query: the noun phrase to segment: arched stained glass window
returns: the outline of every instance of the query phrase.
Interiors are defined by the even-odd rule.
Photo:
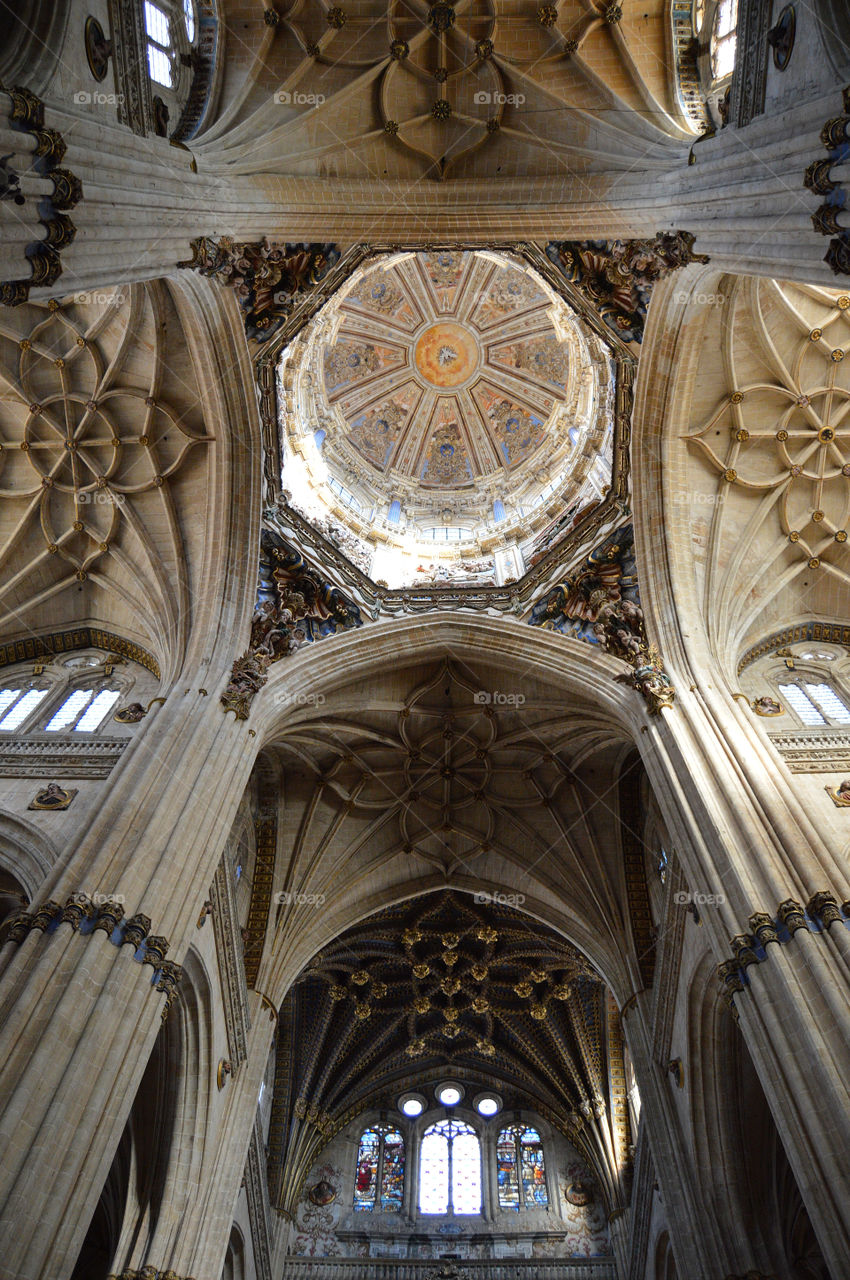
[[[482,1206],[481,1162],[479,1137],[472,1127],[453,1118],[430,1126],[425,1132],[421,1142],[419,1201],[420,1212],[430,1214],[480,1214]]]
[[[531,1127],[512,1126],[500,1132],[497,1147],[497,1177],[500,1209],[507,1210],[548,1206],[543,1148],[539,1133]]]
[[[355,1174],[354,1209],[364,1211],[396,1212],[402,1209],[404,1185],[405,1148],[402,1134],[396,1130],[378,1126],[365,1130],[361,1137]]]

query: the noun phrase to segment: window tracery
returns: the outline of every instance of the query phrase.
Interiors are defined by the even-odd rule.
[[[542,1141],[537,1130],[528,1126],[515,1125],[503,1129],[499,1135],[497,1147],[497,1176],[500,1209],[519,1211],[524,1208],[548,1208],[545,1167]]]
[[[381,1126],[365,1129],[360,1139],[355,1177],[354,1210],[360,1211],[400,1212],[402,1208],[404,1189],[405,1163],[405,1149],[404,1138],[398,1130]]]
[[[426,1214],[480,1214],[482,1209],[481,1151],[478,1135],[472,1126],[452,1118],[431,1125],[423,1134],[420,1151],[419,1211]]]
[[[20,664],[17,674],[14,667],[0,684],[0,736],[12,733],[79,734],[95,733],[105,728],[119,702],[136,686],[136,676],[131,665],[117,654],[89,653],[51,662]],[[124,723],[136,723],[131,716]]]

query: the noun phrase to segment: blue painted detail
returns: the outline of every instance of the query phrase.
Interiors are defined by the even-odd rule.
[[[316,447],[320,449],[326,437],[326,433],[324,429],[318,429],[313,432],[313,437]]]
[[[506,516],[504,504],[501,499],[496,499],[493,504],[493,515],[495,523],[505,520]]]
[[[388,523],[397,524],[399,523],[401,514],[401,505],[399,500],[394,499],[390,506],[387,519],[388,519]]]

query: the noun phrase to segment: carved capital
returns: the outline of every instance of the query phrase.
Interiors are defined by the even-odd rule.
[[[773,918],[768,913],[755,913],[749,917],[748,924],[758,942],[765,948],[769,942],[779,942],[779,934]]]
[[[737,935],[731,939],[730,944],[735,961],[741,967],[745,967],[751,964],[760,962],[753,945],[756,940],[750,935]]]
[[[53,923],[61,918],[63,909],[59,903],[53,900],[49,900],[36,907],[32,917],[32,927],[43,932]]]
[[[124,925],[122,943],[128,943],[136,949],[140,946],[147,936],[151,927],[151,921],[149,917],[139,913],[131,917]]]
[[[812,896],[807,905],[807,911],[810,916],[820,920],[824,927],[828,929],[832,924],[843,919],[841,910],[833,894],[826,891],[821,891]]]
[[[158,935],[150,935],[146,937],[145,953],[143,959],[143,963],[148,964],[156,968],[160,967],[164,959],[166,953],[169,947],[169,943],[166,937]]]
[[[801,904],[793,899],[787,899],[779,905],[777,915],[792,936],[798,929],[808,929],[804,910]]]

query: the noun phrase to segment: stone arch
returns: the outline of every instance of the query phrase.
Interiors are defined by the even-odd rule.
[[[47,837],[30,822],[16,815],[0,811],[0,868],[19,882],[28,899],[32,900],[44,879],[57,859],[57,852]]]

